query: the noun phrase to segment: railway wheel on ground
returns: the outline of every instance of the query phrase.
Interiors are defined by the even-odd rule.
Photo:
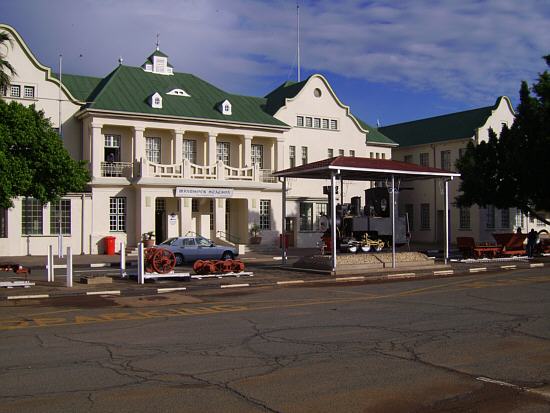
[[[174,254],[170,251],[162,248],[158,248],[153,256],[152,261],[153,267],[156,272],[160,274],[166,274],[170,273],[174,269],[176,261]]]
[[[153,265],[153,257],[157,250],[156,248],[152,247],[148,248],[146,248],[143,255],[145,272],[150,273],[154,272],[155,271]]]

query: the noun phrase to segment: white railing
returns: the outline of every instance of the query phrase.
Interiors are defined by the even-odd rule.
[[[162,177],[173,178],[196,179],[234,180],[262,182],[269,183],[278,183],[277,178],[272,175],[273,170],[259,169],[258,165],[250,167],[237,168],[226,165],[222,162],[218,160],[215,164],[209,165],[200,165],[192,163],[188,160],[184,159],[182,163],[178,164],[160,164],[154,163],[142,158],[140,172],[142,177]]]
[[[133,174],[133,164],[126,162],[101,162],[101,177],[122,177],[131,178]]]

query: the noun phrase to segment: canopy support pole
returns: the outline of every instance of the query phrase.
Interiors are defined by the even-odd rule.
[[[444,179],[444,202],[445,206],[444,221],[445,219],[444,228],[444,263],[447,264],[449,257],[449,179]]]
[[[392,173],[391,180],[391,204],[392,238],[392,268],[396,268],[396,261],[395,240],[396,236],[395,225],[395,178],[393,174]]]
[[[331,234],[332,241],[331,244],[331,256],[332,266],[332,273],[335,274],[337,262],[336,257],[336,245],[337,241],[336,234],[337,236],[336,217],[336,196],[335,192],[336,186],[336,174],[332,170],[331,175]]]
[[[287,257],[286,234],[286,191],[287,193],[286,177],[283,177],[282,184],[282,238],[281,242],[282,248],[282,265],[286,265],[287,261]]]

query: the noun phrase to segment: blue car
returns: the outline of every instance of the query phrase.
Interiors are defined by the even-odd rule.
[[[178,237],[170,238],[158,245],[157,248],[163,248],[171,251],[174,255],[176,259],[176,265],[181,265],[185,262],[193,262],[197,260],[222,260],[233,259],[238,256],[238,250],[232,246],[220,245],[216,245],[211,241],[201,236],[186,236],[184,237]]]

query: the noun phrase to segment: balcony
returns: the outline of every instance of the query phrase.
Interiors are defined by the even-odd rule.
[[[101,177],[121,177],[132,178],[133,174],[133,164],[126,162],[101,162]]]
[[[260,169],[258,165],[250,167],[237,168],[226,165],[220,161],[210,165],[198,165],[186,160],[179,164],[160,164],[152,162],[142,158],[140,166],[140,177],[170,178],[189,179],[220,180],[248,181],[253,182],[278,183],[277,177],[272,176],[272,170]]]

